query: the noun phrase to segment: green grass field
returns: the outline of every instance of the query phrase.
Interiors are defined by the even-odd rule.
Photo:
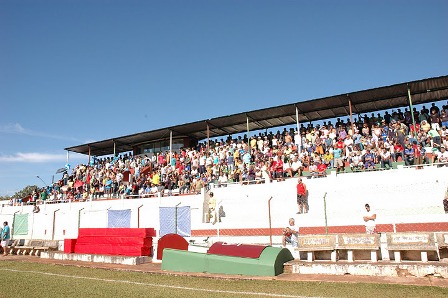
[[[0,268],[2,289],[0,295],[5,298],[28,297],[126,297],[180,297],[184,298],[193,297],[349,297],[353,298],[358,297],[448,297],[448,288],[375,284],[355,284],[312,282],[298,282],[271,280],[242,280],[179,276],[128,271],[99,269],[25,262],[1,261]]]

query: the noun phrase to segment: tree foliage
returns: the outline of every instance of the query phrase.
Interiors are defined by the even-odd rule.
[[[23,189],[17,192],[12,196],[0,196],[0,200],[10,200],[11,198],[15,198],[19,199],[27,197],[31,195],[32,194],[34,190],[38,189],[38,186],[34,185],[30,186],[27,186]]]

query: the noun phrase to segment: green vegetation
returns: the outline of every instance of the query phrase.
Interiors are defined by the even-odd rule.
[[[9,200],[12,198],[22,199],[28,197],[32,194],[35,189],[37,189],[39,188],[35,185],[31,186],[27,186],[23,189],[15,193],[14,195],[10,196],[0,196],[0,201],[3,200]]]
[[[1,261],[0,266],[3,286],[1,296],[6,298],[13,297],[66,297],[161,297],[180,298],[197,297],[278,297],[316,296],[323,297],[376,297],[448,297],[448,288],[378,284],[360,284],[311,282],[297,282],[273,280],[243,280],[180,276],[129,271],[99,269],[25,262]]]

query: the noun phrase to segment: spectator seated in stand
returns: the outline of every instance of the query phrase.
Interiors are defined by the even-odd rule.
[[[412,148],[412,144],[408,143],[406,146],[406,149],[404,151],[404,155],[405,165],[407,166],[414,165],[414,149]]]
[[[311,166],[310,164],[308,171],[309,169],[309,174],[308,178],[317,178],[319,173],[317,165],[320,163],[316,162],[312,162]]]
[[[445,146],[442,145],[440,148],[440,152],[437,153],[437,162],[443,164],[438,166],[448,166],[448,152],[445,147]]]
[[[350,167],[352,172],[359,171],[360,171],[364,169],[364,165],[362,160],[361,153],[358,151],[353,151],[352,153],[351,151]]]
[[[367,170],[371,170],[375,169],[375,157],[374,155],[368,147],[364,156],[364,168]]]
[[[318,173],[317,176],[320,177],[326,177],[327,175],[326,170],[327,168],[325,164],[321,162],[317,165],[317,169]]]

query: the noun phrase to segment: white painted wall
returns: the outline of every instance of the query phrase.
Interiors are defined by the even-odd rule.
[[[444,213],[442,202],[448,183],[448,168],[427,167],[421,170],[406,168],[387,171],[331,175],[325,178],[311,179],[303,179],[309,190],[309,200],[310,210],[308,214],[295,214],[298,210],[296,202],[296,178],[280,182],[256,185],[231,185],[227,187],[213,189],[217,203],[222,204],[226,215],[219,224],[203,223],[203,207],[204,195],[179,196],[125,200],[103,200],[80,203],[49,204],[41,205],[41,212],[34,215],[32,206],[5,206],[0,208],[0,222],[7,220],[12,225],[14,213],[29,214],[30,229],[28,235],[18,235],[13,238],[38,239],[53,239],[76,238],[78,226],[83,227],[107,227],[107,209],[132,209],[131,227],[149,227],[159,230],[159,206],[172,207],[178,204],[191,207],[192,230],[211,229],[269,228],[268,200],[271,196],[271,219],[273,228],[285,227],[289,217],[294,217],[299,226],[325,226],[324,205],[324,196],[326,192],[328,226],[347,225],[363,225],[362,216],[366,202],[377,212],[377,224],[390,223],[448,222],[448,214]],[[244,237],[240,242],[258,242],[267,243],[269,239],[264,237]],[[221,237],[222,240],[231,240],[235,242],[233,237]],[[138,210],[140,210],[140,221],[138,224]],[[280,237],[276,236],[274,241],[278,242]],[[53,236],[53,219],[55,223]]]

